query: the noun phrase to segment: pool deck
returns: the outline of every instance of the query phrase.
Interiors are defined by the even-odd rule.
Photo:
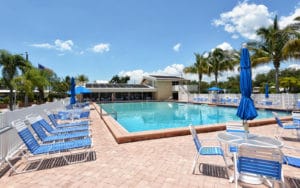
[[[232,183],[228,183],[228,179],[204,175],[197,170],[195,176],[191,172],[191,168],[195,151],[191,135],[180,136],[119,144],[117,143],[104,122],[100,117],[96,110],[91,110],[93,149],[95,150],[97,158],[93,161],[42,170],[11,176],[7,172],[0,180],[0,188],[11,187],[102,187],[109,188],[122,187],[135,188],[156,187],[160,188],[187,187],[220,188],[232,188],[236,186]],[[271,125],[251,127],[250,132],[270,136],[274,135],[277,125],[271,124]],[[283,169],[285,177],[300,178],[300,169],[284,165]],[[224,166],[224,163],[220,157],[200,157],[201,163]],[[207,139],[216,138],[218,132],[198,133],[199,139]],[[290,141],[284,141],[285,145],[300,147],[300,142]],[[239,187],[267,187],[264,185],[254,185],[239,183]],[[286,136],[293,138],[296,136],[290,132],[286,132]],[[284,148],[283,153],[291,153]],[[231,161],[228,157],[227,161]],[[300,154],[293,153],[300,156]],[[232,175],[232,168],[230,172]]]

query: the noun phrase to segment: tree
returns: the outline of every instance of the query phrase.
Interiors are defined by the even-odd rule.
[[[28,62],[20,55],[13,55],[8,52],[9,51],[4,50],[0,50],[0,64],[2,67],[2,74],[3,80],[5,84],[9,89],[9,106],[10,110],[13,110],[14,96],[13,90],[15,89],[14,86],[13,80],[17,75],[18,77],[19,71],[25,72],[24,71],[27,66],[28,66]]]
[[[251,42],[247,45],[249,45],[249,49],[253,51],[252,60],[252,66],[254,67],[261,64],[268,63],[272,61],[275,69],[275,82],[276,92],[279,93],[279,73],[280,63],[285,60],[291,57],[299,58],[299,53],[293,53],[292,49],[300,49],[300,43],[294,42],[298,40],[299,34],[294,27],[288,26],[284,29],[280,29],[278,25],[277,16],[275,16],[273,24],[267,28],[263,27],[257,30],[257,35],[261,37],[261,40],[257,42]]]
[[[54,73],[50,70],[46,69],[42,69],[32,68],[29,73],[30,78],[29,78],[33,84],[34,88],[35,86],[39,92],[38,99],[39,103],[45,102],[44,101],[45,98],[44,93],[45,89],[47,89],[47,86],[51,86],[50,85],[51,75]],[[48,89],[49,91],[49,88]]]
[[[82,74],[78,76],[76,76],[78,77],[74,79],[77,80],[77,81],[79,85],[83,85],[87,82],[89,81],[88,77],[83,74]]]
[[[204,53],[201,55],[198,53],[194,53],[195,57],[196,60],[194,64],[190,66],[184,68],[184,73],[198,74],[198,93],[202,92],[201,91],[201,83],[203,75],[204,74],[208,73],[208,69],[207,58],[203,57],[205,56]]]
[[[111,83],[115,84],[118,83],[127,83],[130,79],[130,77],[129,76],[121,77],[117,76],[119,75],[114,75],[110,81],[108,82]]]
[[[127,83],[130,79],[130,77],[128,76],[123,76],[125,77],[120,77],[120,83]]]
[[[298,88],[299,88],[300,84],[300,80],[299,80],[295,77],[283,77],[279,79],[280,83],[280,86],[285,87],[283,88],[287,89],[288,92],[292,92]]]
[[[215,84],[218,85],[218,80],[219,74],[220,76],[222,72],[230,70],[234,70],[234,66],[238,63],[238,57],[239,57],[236,51],[231,51],[223,50],[219,48],[216,48],[215,50],[209,53],[208,62],[208,73],[209,77],[212,73],[214,75],[215,79]]]
[[[28,64],[24,69],[24,73],[20,76],[15,77],[13,81],[14,82],[14,86],[18,91],[19,95],[24,94],[24,101],[26,107],[28,104],[28,97],[33,97],[33,92],[34,88],[31,81],[31,77],[30,74],[33,67],[29,61]]]
[[[62,78],[57,77],[56,73],[55,75],[54,73],[51,83],[51,91],[49,93],[48,98],[50,101],[54,98],[65,98],[67,95],[68,90],[69,92],[70,86],[70,77],[68,76],[67,75],[64,79]]]

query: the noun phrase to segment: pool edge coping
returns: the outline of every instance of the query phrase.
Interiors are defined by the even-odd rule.
[[[100,109],[97,103],[92,103],[95,109],[111,133],[118,144],[146,140],[164,138],[179,136],[189,135],[190,131],[188,127],[159,130],[150,131],[146,131],[134,133],[127,132],[116,120],[109,115],[105,113],[101,114]],[[221,123],[217,124],[213,124],[204,126],[195,126],[197,133],[203,133],[217,131],[221,131],[226,129],[226,123]],[[266,118],[268,119],[252,120],[248,121],[249,127],[261,126],[271,124],[275,124],[276,122],[275,118]],[[292,120],[292,116],[285,116],[280,119],[286,121]]]

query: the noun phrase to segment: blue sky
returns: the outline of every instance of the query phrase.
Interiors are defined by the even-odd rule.
[[[223,1],[215,0],[204,1],[194,0],[187,1],[173,0],[91,0],[87,1],[71,0],[54,0],[50,1],[28,0],[21,1],[13,0],[8,1],[0,0],[0,15],[1,19],[0,40],[0,49],[5,49],[14,54],[28,52],[29,58],[33,65],[41,64],[55,71],[59,77],[72,76],[83,74],[89,78],[89,82],[110,80],[115,75],[124,76],[128,74],[131,78],[131,83],[137,83],[143,75],[152,74],[181,75],[184,67],[194,64],[194,52],[203,53],[218,47],[225,49],[240,49],[242,43],[258,38],[255,34],[255,29],[272,23],[273,18],[277,13],[281,27],[292,22],[293,17],[300,16],[300,2],[295,0],[273,0],[238,1],[230,0]],[[263,73],[273,68],[272,64],[258,67],[253,73]],[[298,61],[292,60],[281,67],[294,66],[300,66]],[[223,73],[222,79],[237,73],[237,72]],[[183,75],[190,79],[196,79],[196,75]],[[214,79],[205,77],[206,82]]]

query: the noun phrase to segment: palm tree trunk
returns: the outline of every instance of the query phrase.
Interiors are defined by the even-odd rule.
[[[10,111],[13,111],[14,99],[14,97],[13,88],[10,88],[9,97],[9,107]]]
[[[44,93],[43,89],[38,89],[39,91],[39,103],[43,103],[44,97]]]
[[[28,96],[25,92],[24,103],[26,108],[28,105]]]
[[[275,67],[275,81],[276,93],[280,93],[279,86],[279,66],[273,66]],[[275,65],[275,63],[273,64]]]
[[[217,87],[218,85],[218,73],[215,73],[215,83]]]
[[[201,87],[202,75],[198,73],[198,82],[199,80],[198,85],[198,93],[201,93]]]

